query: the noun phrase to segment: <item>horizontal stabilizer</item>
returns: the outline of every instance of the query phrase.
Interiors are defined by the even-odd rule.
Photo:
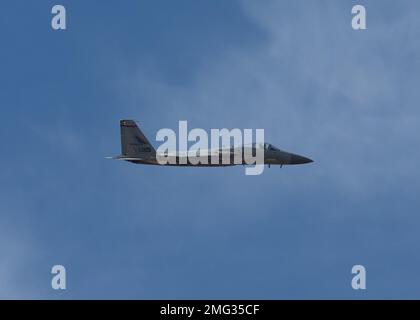
[[[134,157],[117,156],[113,156],[115,157],[105,157],[105,159],[118,160],[134,161],[139,160],[144,160],[144,158]]]

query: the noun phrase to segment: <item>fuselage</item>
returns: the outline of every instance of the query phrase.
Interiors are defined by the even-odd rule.
[[[150,154],[146,157],[121,159],[134,163],[139,164],[177,166],[215,167],[254,164],[258,151],[255,146],[251,147],[243,147],[214,150],[201,150],[199,151],[155,153]],[[295,154],[284,151],[276,148],[266,142],[260,151],[263,157],[259,163],[271,165],[290,165],[303,164],[313,162],[311,159]]]

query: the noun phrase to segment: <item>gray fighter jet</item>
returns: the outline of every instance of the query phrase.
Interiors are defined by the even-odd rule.
[[[190,162],[191,156],[186,152],[181,152],[158,154],[152,145],[140,130],[135,121],[131,120],[120,120],[121,138],[121,144],[122,154],[115,157],[107,157],[111,159],[122,160],[137,164],[162,165],[158,160],[158,156],[173,160],[164,165],[173,166],[221,166],[246,165],[245,160],[242,160],[242,163],[234,163],[234,154],[238,152],[244,154],[246,148],[252,148],[249,151],[256,155],[256,148],[263,148],[264,152],[264,164],[271,165],[293,165],[310,163],[314,161],[303,156],[281,150],[268,143],[254,144],[247,146],[245,145],[238,148],[222,148],[215,150],[200,150],[199,158],[207,157],[207,163],[201,163],[195,164]],[[226,156],[231,160],[227,163],[223,162],[223,156],[226,160]],[[218,157],[219,161],[211,160]]]

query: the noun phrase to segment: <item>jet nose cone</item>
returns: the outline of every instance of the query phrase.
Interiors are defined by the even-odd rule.
[[[298,155],[294,154],[291,155],[291,161],[290,159],[291,164],[302,164],[311,163],[314,161],[310,159],[303,156]]]

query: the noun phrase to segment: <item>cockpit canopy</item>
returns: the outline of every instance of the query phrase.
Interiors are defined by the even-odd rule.
[[[254,148],[262,148],[267,151],[280,151],[280,150],[272,145],[273,144],[267,143],[253,143],[252,146]]]

